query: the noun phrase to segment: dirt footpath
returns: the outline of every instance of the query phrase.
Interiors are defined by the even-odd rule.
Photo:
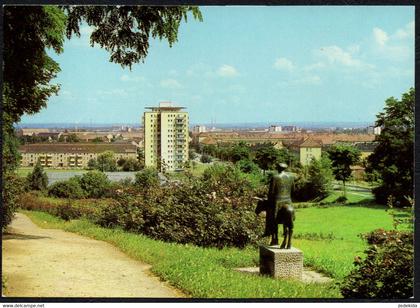
[[[152,275],[149,271],[149,265],[133,260],[108,243],[87,238],[75,234],[54,229],[43,229],[38,227],[25,215],[18,213],[11,225],[8,234],[3,235],[2,254],[3,252],[2,270],[7,279],[7,290],[5,295],[9,297],[160,297],[186,297],[180,291],[176,290]]]

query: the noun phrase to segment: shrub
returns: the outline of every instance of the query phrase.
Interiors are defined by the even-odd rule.
[[[72,219],[76,219],[81,217],[81,213],[80,212],[77,208],[73,206],[71,201],[72,200],[68,199],[61,205],[56,207],[56,215],[62,219],[68,221]]]
[[[24,183],[24,179],[18,177],[15,173],[11,172],[5,172],[3,175],[2,206],[1,215],[2,230],[4,231],[8,224],[9,225],[13,218],[15,213],[18,206],[19,196],[23,191]]]
[[[71,219],[84,217],[96,222],[100,216],[102,209],[112,205],[116,202],[111,199],[80,199],[66,200],[58,198],[43,197],[33,192],[29,192],[21,195],[19,199],[19,204],[22,209],[31,210],[37,210],[46,212],[50,214],[62,217],[64,219]]]
[[[29,192],[22,194],[19,199],[19,202],[20,208],[27,210],[37,210],[46,212],[50,214],[54,215],[58,214],[56,209],[58,205],[64,204],[62,199],[57,199],[54,203],[50,200],[43,198],[34,192]]]
[[[159,179],[157,170],[153,168],[145,168],[144,170],[135,174],[135,185],[138,187],[147,189],[155,186],[159,184]]]
[[[210,192],[218,192],[228,197],[231,196],[240,196],[252,188],[251,183],[244,178],[241,173],[239,169],[231,165],[215,164],[205,170],[202,176],[203,185],[204,183]]]
[[[346,203],[348,199],[344,196],[342,196],[338,197],[335,201],[337,203]]]
[[[71,198],[76,199],[85,197],[86,194],[82,188],[81,189],[80,182],[75,178],[68,179],[70,180],[56,182],[49,187],[48,191],[48,195],[51,196],[59,198]]]
[[[259,172],[260,169],[259,168],[252,160],[248,159],[243,159],[239,161],[236,164],[241,171],[245,173],[255,173]]]
[[[126,159],[122,157],[117,160],[117,165],[120,167],[122,167],[126,161]]]
[[[38,190],[42,191],[47,189],[48,183],[48,178],[39,161],[38,161],[35,166],[32,172],[27,175],[26,181],[28,189],[33,190]]]
[[[122,170],[125,171],[138,171],[142,169],[142,166],[137,159],[131,158],[127,158],[122,165]]]
[[[109,178],[108,180],[107,175],[100,171],[89,171],[81,176],[79,179],[80,183],[80,187],[84,190],[88,198],[99,198],[103,197],[109,187],[110,183]]]
[[[201,181],[193,181],[185,183],[171,184],[164,187],[155,187],[152,191],[148,191],[147,199],[131,193],[120,194],[117,198],[119,204],[103,209],[101,219],[97,221],[103,226],[113,227],[118,226],[133,232],[139,232],[156,239],[181,243],[189,243],[201,246],[223,247],[228,246],[244,247],[249,244],[256,242],[263,225],[254,212],[254,206],[250,193],[244,193],[239,197],[227,196],[220,191],[216,193],[209,190],[209,186]]]
[[[395,299],[408,298],[413,295],[414,272],[413,271],[414,259],[413,232],[391,231],[386,231],[379,229],[370,233],[365,237],[370,245],[366,251],[366,259],[362,261],[360,257],[356,257],[354,263],[356,267],[344,280],[341,286],[341,293],[346,298],[384,298]]]
[[[190,160],[194,160],[197,156],[197,155],[194,149],[189,149],[189,158]]]
[[[201,162],[204,163],[210,163],[212,161],[212,157],[211,156],[206,154],[202,154],[201,158],[200,159]]]

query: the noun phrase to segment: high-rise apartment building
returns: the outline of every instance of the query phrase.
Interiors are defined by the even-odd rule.
[[[161,171],[165,170],[170,171],[183,169],[188,159],[189,125],[188,112],[182,111],[185,107],[176,107],[170,102],[160,102],[158,107],[145,107],[151,111],[145,111],[143,116],[144,134],[144,145],[145,167],[154,167]]]

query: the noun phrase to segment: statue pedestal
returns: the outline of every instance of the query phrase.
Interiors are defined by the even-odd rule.
[[[275,278],[288,278],[301,280],[303,271],[303,252],[300,250],[292,247],[291,249],[280,249],[280,246],[276,245],[277,246],[260,246],[260,274],[265,275],[271,276]]]

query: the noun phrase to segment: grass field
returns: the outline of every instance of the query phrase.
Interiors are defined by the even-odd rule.
[[[372,193],[366,192],[352,191],[348,190],[346,193],[347,203],[369,203],[374,201],[374,197]],[[335,202],[335,200],[343,195],[342,191],[338,190],[333,190],[328,197],[327,197],[320,201],[326,203],[331,203]]]
[[[18,176],[25,177],[31,172],[32,172],[33,168],[34,167],[19,167],[17,170],[17,172]],[[45,168],[44,170],[48,172],[54,173],[55,172],[67,172],[72,171],[74,170],[68,169],[61,169]]]
[[[152,271],[193,297],[198,298],[270,298],[300,297],[305,298],[328,298],[341,296],[336,283],[353,269],[353,260],[356,255],[362,256],[367,244],[358,235],[379,228],[392,229],[392,220],[383,207],[376,206],[370,207],[353,205],[347,206],[316,207],[297,209],[293,246],[303,250],[305,265],[326,274],[334,279],[334,283],[326,284],[307,284],[295,281],[283,281],[236,272],[233,268],[254,266],[258,266],[258,247],[248,247],[242,250],[234,248],[217,249],[196,247],[192,245],[183,245],[152,240],[142,235],[129,233],[116,229],[100,228],[85,220],[77,220],[66,222],[41,212],[25,212],[39,226],[62,229],[109,242],[134,258],[144,261],[152,265]]]

